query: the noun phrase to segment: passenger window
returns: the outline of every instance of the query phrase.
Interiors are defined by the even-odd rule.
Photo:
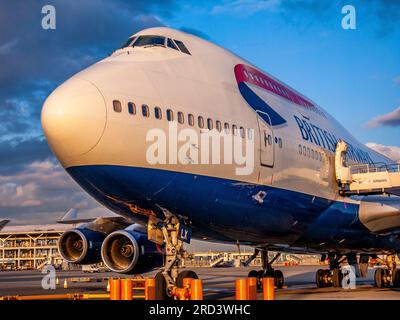
[[[279,147],[282,148],[283,144],[282,145],[282,140],[280,137],[278,140]]]
[[[122,106],[120,101],[118,100],[114,100],[113,103],[113,107],[114,111],[120,113],[122,110]]]
[[[168,47],[176,50],[179,51],[178,47],[177,47],[173,41],[169,38],[168,37],[167,44]]]
[[[302,155],[302,147],[299,143],[299,154]]]
[[[245,131],[243,127],[240,127],[240,133],[242,138],[245,138]]]
[[[182,112],[178,112],[178,122],[181,124],[185,123],[184,122],[184,114]]]
[[[218,131],[219,132],[223,131],[222,130],[222,126],[220,121],[218,119],[216,122],[216,128]]]
[[[167,113],[167,120],[169,121],[173,121],[173,111],[170,109],[168,109],[166,115]]]
[[[194,116],[192,114],[188,114],[188,122],[190,126],[194,126]]]
[[[224,123],[224,127],[226,134],[229,134],[230,130],[230,126],[229,123]]]
[[[307,154],[310,159],[311,154],[310,156],[310,149],[311,148],[307,147]]]
[[[204,128],[204,120],[202,116],[199,116],[198,119],[198,125],[200,128]]]
[[[136,113],[136,107],[134,103],[130,102],[128,104],[128,112],[133,115],[137,114]]]
[[[155,107],[154,111],[155,115],[155,118],[158,119],[162,119],[162,112],[160,108],[159,107]]]
[[[150,113],[149,115],[149,107],[147,105],[143,104],[142,107],[142,115],[145,117],[149,117]]]
[[[191,54],[184,44],[182,43],[184,42],[179,41],[174,39],[175,42],[181,51],[182,52],[190,55]]]
[[[303,146],[303,153],[305,157],[306,155],[306,148],[307,147]]]
[[[212,130],[213,128],[213,123],[212,119],[208,118],[207,121],[207,126],[209,130]]]
[[[232,131],[233,135],[235,135],[236,137],[237,133],[237,126],[236,125],[232,125]]]
[[[247,135],[249,140],[252,140],[252,129],[248,128],[247,131]]]

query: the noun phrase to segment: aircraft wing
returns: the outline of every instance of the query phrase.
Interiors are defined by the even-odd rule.
[[[77,210],[72,208],[56,223],[76,225],[79,224],[84,224],[84,227],[96,231],[100,231],[104,232],[117,226],[121,228],[125,228],[130,225],[134,223],[134,222],[125,218],[121,216],[112,216],[94,217],[82,218],[78,217]]]
[[[11,221],[9,220],[1,220],[0,223],[0,231]]]

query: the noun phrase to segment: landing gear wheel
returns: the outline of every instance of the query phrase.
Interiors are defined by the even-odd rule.
[[[400,286],[400,269],[395,269],[393,270],[392,279],[392,283],[394,288],[399,288]]]
[[[155,277],[155,300],[173,300],[173,297],[169,296],[167,290],[167,283],[164,276],[161,271],[157,273]]]
[[[169,300],[174,299],[177,293],[177,283],[179,262],[188,257],[188,253],[184,250],[183,241],[179,239],[181,221],[175,216],[167,210],[163,210],[165,220],[162,220],[153,216],[150,216],[148,222],[148,235],[149,239],[154,239],[154,242],[161,243],[161,237],[165,246],[165,250],[164,265],[161,272],[157,273],[155,279],[155,292],[156,300]],[[179,278],[182,285],[183,278],[192,276],[197,278],[197,275],[187,274]]]
[[[326,286],[324,279],[325,272],[326,271],[322,269],[318,269],[316,273],[316,284],[318,288],[322,288]]]
[[[261,279],[267,277],[275,277],[275,273],[274,270],[260,270],[259,272],[258,270],[258,274],[260,278]]]
[[[183,279],[187,278],[194,279],[198,279],[198,277],[196,273],[194,271],[190,270],[185,270],[181,272],[177,275],[176,282],[177,287],[182,288],[183,286]]]
[[[274,273],[274,279],[275,285],[278,289],[282,289],[284,284],[284,278],[283,274],[281,270],[275,270]]]
[[[342,271],[339,269],[334,269],[333,272],[333,280],[332,278],[333,286],[336,287],[342,287],[342,283],[343,275]]]
[[[385,288],[389,286],[390,282],[391,281],[388,281],[389,270],[380,268],[375,270],[374,281],[375,279],[375,286],[379,288]]]
[[[259,272],[255,270],[251,270],[248,274],[248,278],[254,277],[255,278],[260,278]]]
[[[262,285],[261,281],[261,277],[259,272],[255,270],[251,270],[248,274],[248,278],[256,278],[257,280],[257,289],[260,289]]]

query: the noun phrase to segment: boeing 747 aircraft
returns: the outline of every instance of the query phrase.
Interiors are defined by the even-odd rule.
[[[267,251],[320,254],[322,260],[329,259],[329,268],[317,270],[316,281],[318,286],[340,286],[342,278],[341,266],[346,262],[354,266],[359,276],[364,274],[370,258],[384,253],[389,257],[375,274],[376,286],[400,286],[400,275],[392,259],[400,250],[400,204],[397,188],[381,188],[384,179],[355,180],[357,175],[398,173],[391,160],[360,143],[320,106],[284,83],[227,50],[193,35],[167,28],[149,28],[130,36],[125,44],[106,58],[78,73],[61,85],[47,98],[42,111],[42,126],[51,149],[71,177],[96,200],[120,216],[97,219],[63,233],[59,243],[59,251],[67,261],[83,264],[103,262],[113,271],[123,273],[137,273],[161,266],[156,278],[157,298],[170,299],[185,277],[198,277],[193,271],[178,271],[179,262],[186,253],[183,246],[191,237],[216,242],[245,244],[255,248],[254,257],[260,252],[263,263],[262,271],[253,270],[248,275],[258,277],[274,276],[277,287],[282,287],[284,280],[282,272],[273,268]]]

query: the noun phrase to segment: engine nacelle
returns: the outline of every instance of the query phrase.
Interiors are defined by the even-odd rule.
[[[67,261],[72,263],[83,264],[92,264],[96,263],[101,262],[101,247],[102,243],[106,236],[106,234],[97,231],[93,231],[85,228],[78,228],[69,230],[63,233],[58,243],[58,247],[60,255]]]
[[[109,234],[104,241],[101,250],[101,255],[106,266],[114,272],[123,273],[140,273],[148,271],[154,268],[162,266],[163,262],[163,253],[158,249],[156,244],[148,240],[146,234],[134,230],[124,229]]]

